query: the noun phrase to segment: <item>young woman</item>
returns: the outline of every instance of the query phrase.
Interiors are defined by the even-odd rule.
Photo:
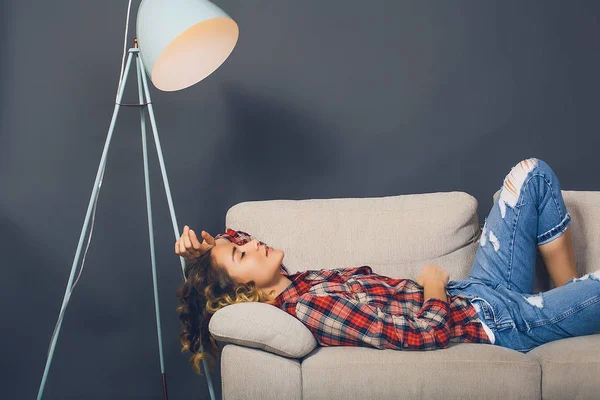
[[[284,251],[270,247],[246,233],[229,229],[215,238],[203,230],[201,244],[194,232],[186,226],[175,246],[175,253],[187,259],[186,280],[177,291],[182,332],[179,338],[184,349],[194,353],[190,361],[198,375],[200,361],[210,355],[214,364],[215,353],[221,350],[210,335],[208,325],[212,314],[228,305],[251,301],[262,302],[276,306],[296,317],[308,327],[322,346],[357,346],[403,350],[431,350],[446,347],[449,342],[488,343],[526,352],[542,344],[563,338],[587,335],[600,331],[600,270],[579,278],[576,268],[570,227],[571,219],[563,200],[558,178],[546,162],[532,157],[516,164],[504,179],[501,191],[484,223],[471,274],[465,280],[449,281],[449,273],[436,265],[425,265],[416,280],[392,278],[374,273],[369,266],[352,268],[309,270],[290,275],[283,264]],[[555,288],[536,295],[532,294],[537,251],[538,247]],[[200,353],[200,343],[213,347]]]

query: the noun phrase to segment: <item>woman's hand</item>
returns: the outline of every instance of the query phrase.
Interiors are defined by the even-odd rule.
[[[186,259],[194,259],[199,257],[210,249],[216,245],[215,239],[206,231],[202,231],[201,235],[204,240],[200,243],[194,231],[189,229],[190,228],[186,225],[180,238],[175,242],[175,253],[180,256],[184,257]]]
[[[440,267],[436,265],[431,264],[423,265],[423,268],[420,274],[416,279],[416,281],[420,286],[424,286],[425,282],[430,281],[441,281],[444,285],[444,286],[448,284],[449,278],[449,273]]]

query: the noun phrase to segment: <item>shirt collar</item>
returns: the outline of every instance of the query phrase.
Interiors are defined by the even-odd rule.
[[[291,284],[278,295],[275,299],[273,305],[279,308],[284,303],[289,300],[300,296],[308,291],[312,286],[312,284],[304,279],[309,271],[303,271],[290,275],[283,273],[282,274],[291,280]]]

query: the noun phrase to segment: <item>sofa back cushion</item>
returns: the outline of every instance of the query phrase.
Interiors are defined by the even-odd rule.
[[[236,204],[229,209],[226,216],[226,227],[247,232],[271,246],[285,251],[283,263],[291,273],[312,269],[346,268],[364,265],[370,265],[374,272],[391,277],[416,279],[424,264],[436,264],[449,272],[451,281],[468,277],[481,234],[477,213],[478,201],[466,192],[455,191],[367,198],[347,198],[249,201]]]
[[[572,190],[568,191],[563,190],[562,192],[566,207],[572,218],[573,240],[575,257],[578,271],[581,275],[600,269],[600,191],[576,191]]]

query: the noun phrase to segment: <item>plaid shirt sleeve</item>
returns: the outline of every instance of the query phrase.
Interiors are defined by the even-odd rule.
[[[440,299],[432,298],[426,300],[418,313],[412,318],[401,315],[394,315],[382,312],[379,307],[350,298],[337,295],[325,296],[316,296],[310,293],[306,293],[297,299],[296,308],[296,317],[305,324],[322,346],[350,346],[373,347],[380,349],[413,350],[431,350],[447,347],[451,337],[447,317],[449,309],[448,303]]]

